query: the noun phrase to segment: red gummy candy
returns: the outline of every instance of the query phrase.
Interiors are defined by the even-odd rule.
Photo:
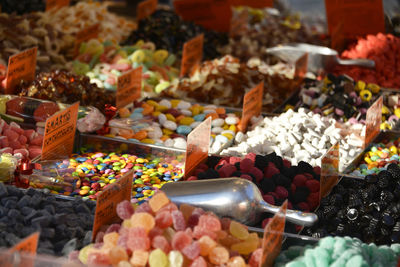
[[[161,235],[158,235],[154,237],[152,241],[152,247],[156,249],[158,248],[162,250],[167,254],[170,252],[171,248],[170,244],[169,243],[165,237]]]
[[[242,174],[240,177],[240,178],[248,180],[252,182],[253,180],[251,176],[246,174]]]
[[[196,241],[191,244],[187,246],[182,249],[182,252],[188,259],[193,260],[197,258],[200,254],[200,246],[198,242]]]
[[[206,235],[215,240],[217,239],[217,235],[216,232],[211,231],[205,228],[203,228],[197,225],[197,226],[194,227],[193,233],[193,237],[196,239],[200,239],[201,237]]]
[[[149,237],[147,237],[145,229],[141,227],[134,227],[130,229],[128,239],[126,243],[127,247],[132,251],[139,250],[149,250],[150,248],[150,241]]]
[[[263,179],[263,173],[256,167],[254,167],[250,169],[249,173],[255,176],[256,181],[259,182]]]
[[[275,190],[275,192],[278,196],[278,198],[282,199],[286,199],[288,196],[288,192],[286,188],[282,186],[277,186]]]
[[[90,266],[106,266],[110,265],[110,262],[109,257],[107,253],[97,252],[91,252],[88,256],[87,261],[87,265]]]
[[[306,212],[310,211],[310,209],[309,205],[305,202],[301,202],[297,204],[299,208],[303,211],[308,211]]]
[[[17,141],[19,137],[18,133],[10,129],[7,129],[3,131],[3,135],[7,136],[7,137],[10,142],[13,141]]]
[[[320,190],[320,185],[319,181],[315,180],[308,180],[305,184],[310,190],[310,192],[315,193],[315,192],[319,192]]]
[[[230,164],[227,164],[225,165],[218,170],[218,174],[219,173],[221,178],[227,177],[231,177],[232,173],[233,173],[237,170],[235,166]]]
[[[263,197],[264,201],[272,205],[275,205],[275,201],[273,196],[269,194],[264,194]]]
[[[162,212],[166,211],[171,212],[175,210],[178,210],[178,208],[175,203],[170,202],[159,210],[158,211],[158,212]]]
[[[256,158],[256,154],[252,152],[248,154],[244,157],[247,159],[249,159],[253,162],[254,162]]]
[[[131,217],[134,213],[134,210],[130,202],[131,201],[125,200],[117,204],[116,211],[118,216],[123,220],[131,218]]]
[[[164,229],[170,227],[173,223],[173,219],[170,212],[168,211],[163,211],[157,213],[155,218],[156,226],[160,227],[158,228]]]
[[[200,214],[194,214],[192,213],[189,217],[187,221],[187,226],[192,228],[196,226],[197,225],[198,225]]]
[[[314,179],[313,175],[309,173],[306,172],[302,174],[309,180],[312,179]]]
[[[254,161],[250,160],[252,159],[246,158],[244,159],[240,162],[240,170],[243,172],[249,172],[254,165]]]
[[[204,214],[200,216],[198,226],[202,228],[206,229],[209,231],[213,231],[215,232],[221,230],[221,225],[220,221],[215,215],[211,214]]]
[[[320,175],[321,171],[321,167],[317,166],[313,168],[313,171],[318,175]]]
[[[249,262],[249,266],[252,267],[256,267],[260,266],[261,261],[262,257],[262,248],[258,248],[252,253]]]
[[[280,173],[279,169],[277,169],[275,165],[273,164],[275,163],[270,162],[267,167],[264,168],[264,177],[266,178],[270,178],[274,175]]]
[[[53,102],[43,102],[45,103],[41,103],[38,108],[34,111],[34,118],[36,122],[45,122],[47,118],[51,116],[55,113],[59,111],[59,108],[57,104]]]
[[[28,138],[26,136],[22,135],[20,135],[18,139],[18,142],[23,146],[25,146],[28,140]]]
[[[181,251],[184,248],[192,243],[192,238],[190,235],[183,231],[179,231],[177,232],[176,232],[172,239],[171,244],[173,249]]]
[[[226,230],[225,231],[230,229],[231,219],[227,218],[222,218],[220,219],[222,230]]]
[[[283,164],[286,168],[290,168],[291,166],[291,162],[285,159],[283,159]]]
[[[30,141],[30,145],[42,146],[43,140],[43,136],[40,135],[36,137]]]
[[[139,213],[141,212],[153,214],[152,210],[149,204],[147,203],[149,202],[145,202],[143,203],[136,208],[135,213]]]
[[[117,232],[118,233],[121,227],[121,225],[119,224],[113,224],[111,225],[107,228],[107,229],[105,233],[106,234],[113,232]]]
[[[154,238],[155,236],[162,235],[164,231],[164,230],[156,226],[157,227],[152,228],[149,232],[148,235],[150,239]]]
[[[296,187],[303,186],[304,186],[307,180],[307,177],[301,174],[296,175],[293,179],[293,183]]]
[[[175,210],[171,212],[171,214],[173,222],[174,229],[177,231],[182,231],[186,229],[186,222],[184,217],[181,211],[177,210]]]
[[[206,267],[208,266],[206,261],[205,260],[202,256],[197,257],[194,261],[193,261],[189,267]]]
[[[241,158],[239,157],[230,157],[229,159],[229,163],[233,165],[236,163],[241,161]]]

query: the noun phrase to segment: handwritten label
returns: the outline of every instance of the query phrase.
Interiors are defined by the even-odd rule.
[[[54,9],[59,9],[65,6],[69,6],[70,4],[70,0],[46,0],[46,11],[48,11]]]
[[[41,160],[48,160],[57,158],[61,158],[64,156],[68,156],[72,153],[73,149],[76,127],[79,106],[79,102],[77,102],[72,105],[66,109],[58,112],[46,120],[44,138],[42,150]]]
[[[262,242],[262,256],[261,261],[259,267],[266,266],[272,266],[276,258],[281,251],[284,230],[285,224],[287,205],[288,201],[286,200],[282,205],[279,210],[269,222],[266,226],[264,230],[264,234]]]
[[[246,32],[247,28],[248,16],[248,9],[243,9],[239,11],[238,10],[233,12],[233,16],[231,20],[230,32],[230,36],[235,36],[242,35]]]
[[[337,143],[331,147],[323,157],[321,161],[322,161],[321,171],[320,178],[320,199],[326,196],[337,183],[339,178],[338,174],[339,162],[339,143]]]
[[[116,205],[121,202],[125,200],[129,200],[130,202],[131,196],[132,185],[133,179],[133,169],[125,174],[114,183],[109,185],[102,193],[100,193],[97,199],[95,215],[94,223],[93,228],[92,240],[94,240],[101,226],[112,223],[117,217],[116,209]]]
[[[142,82],[142,67],[137,68],[127,72],[118,77],[117,89],[116,96],[116,105],[118,109],[132,103],[141,96]]]
[[[341,32],[345,38],[352,39],[356,38],[358,36],[363,36],[369,34],[376,34],[380,32],[385,33],[385,27],[383,7],[382,0],[325,0],[325,3],[327,18],[329,32],[333,39],[338,38],[333,35],[336,27],[343,23]]]
[[[174,0],[173,2],[176,13],[181,16],[185,20],[192,21],[208,29],[211,29],[222,32],[229,32],[230,28],[230,22],[232,15],[230,0]]]
[[[187,145],[185,167],[185,177],[188,178],[197,165],[204,161],[208,156],[209,147],[210,143],[211,127],[211,117],[209,117],[200,124],[188,135],[187,140]]]
[[[203,56],[203,49],[204,35],[202,34],[185,43],[183,47],[182,61],[181,64],[181,71],[180,75],[183,76],[192,74],[200,64]]]
[[[29,82],[33,81],[35,77],[35,73],[37,54],[37,46],[32,48],[28,49],[10,57],[8,63],[6,87],[5,94],[13,94],[16,86],[23,80]]]
[[[367,111],[366,116],[366,123],[365,138],[364,147],[365,147],[378,135],[380,131],[380,127],[382,120],[382,114],[383,98],[381,95],[375,102]]]
[[[258,8],[273,7],[273,0],[231,0],[232,7],[233,6],[247,6],[253,8]]]
[[[37,232],[32,234],[26,238],[22,240],[17,244],[8,251],[10,252],[19,252],[33,256],[36,255],[37,248],[39,237],[39,232]],[[22,257],[20,263],[16,266],[33,267],[34,265],[34,260],[35,259],[31,258]]]
[[[138,21],[148,17],[149,16],[153,13],[154,13],[157,7],[158,3],[158,1],[156,0],[145,0],[147,1],[140,2],[137,7],[137,19]]]
[[[91,39],[94,39],[98,37],[100,30],[100,25],[98,22],[97,24],[90,26],[82,30],[76,34],[75,44],[74,51],[74,56],[76,56],[79,54],[79,50],[81,43],[88,41]]]
[[[262,82],[259,84],[251,90],[244,95],[243,106],[243,110],[240,128],[241,131],[246,131],[248,124],[250,120],[253,116],[259,116],[261,112],[262,108],[263,91],[264,87],[264,82]]]

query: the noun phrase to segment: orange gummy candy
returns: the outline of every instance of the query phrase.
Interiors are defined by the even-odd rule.
[[[204,236],[203,236],[198,240],[200,248],[200,255],[203,256],[208,256],[211,250],[217,246],[217,244],[213,239],[206,235]]]
[[[213,248],[209,254],[208,257],[211,263],[216,265],[220,265],[225,264],[228,262],[229,258],[229,252],[226,248],[221,246],[216,246],[218,247]]]
[[[127,261],[129,258],[127,253],[125,249],[119,246],[115,246],[115,247],[111,249],[109,253],[109,257],[111,264],[116,265],[121,261]]]
[[[149,254],[149,252],[148,251],[140,250],[135,250],[132,255],[131,260],[130,258],[130,263],[135,267],[139,267],[146,266],[148,260]]]
[[[141,227],[145,229],[148,233],[155,225],[155,220],[153,216],[151,214],[143,212],[139,212],[141,213],[137,213],[133,214],[130,220],[131,220],[131,227]]]
[[[164,192],[159,192],[153,196],[149,201],[149,204],[153,212],[155,213],[161,209],[163,207],[167,205],[170,201]]]

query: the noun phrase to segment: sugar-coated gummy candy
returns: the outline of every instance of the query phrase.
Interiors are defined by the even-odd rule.
[[[245,241],[234,244],[231,246],[231,250],[235,251],[242,255],[247,255],[251,253],[256,250],[259,244],[258,240],[254,241],[250,240],[251,241]]]
[[[149,263],[150,267],[167,267],[169,264],[167,256],[161,249],[156,249],[151,252],[150,251],[149,259]]]
[[[218,247],[213,248],[209,254],[208,257],[211,263],[213,264],[220,265],[225,264],[228,262],[229,258],[229,252],[226,248],[221,246],[216,246]]]
[[[190,267],[206,267],[208,266],[206,260],[201,256],[197,257],[191,264]]]
[[[117,246],[115,246],[110,250],[109,255],[110,263],[114,265],[118,264],[121,261],[127,261],[129,258],[127,253],[125,249],[121,247]]]
[[[144,250],[135,250],[134,252],[133,250],[132,256],[130,260],[130,262],[133,266],[142,267],[146,266],[146,265],[148,261],[149,256],[149,252]]]
[[[159,193],[155,195],[149,200],[149,204],[153,212],[155,212],[155,213],[170,202],[170,201],[167,196],[163,192],[159,192]]]
[[[148,234],[149,238],[151,238],[151,239],[158,235],[162,235],[164,232],[164,230],[156,226],[157,227],[155,227],[151,230],[150,231]]]
[[[208,256],[208,255],[213,248],[217,246],[217,243],[213,239],[206,235],[204,235],[198,240],[200,248],[200,255],[203,256]]]
[[[198,226],[202,228],[206,229],[209,231],[213,231],[215,232],[221,230],[221,225],[220,221],[215,215],[209,214],[205,214],[200,216]]]
[[[90,266],[94,266],[101,265],[99,266],[105,265],[109,265],[110,263],[109,256],[106,254],[102,252],[91,252],[88,256],[87,261],[87,265]]]
[[[166,228],[170,227],[173,223],[173,219],[171,213],[167,211],[157,212],[155,219],[156,226],[163,229]]]
[[[246,267],[246,264],[244,259],[240,256],[235,256],[230,258],[227,264],[227,267]]]
[[[193,243],[187,246],[182,249],[182,252],[188,259],[193,260],[199,256],[200,254],[200,246],[198,242],[196,241],[193,242]]]
[[[160,235],[156,236],[152,239],[152,247],[158,249],[156,248],[163,250],[167,255],[171,249],[171,247],[168,241],[164,236]]]
[[[110,232],[112,233],[105,234],[103,238],[104,245],[105,244],[107,244],[111,246],[116,246],[118,241],[119,235],[119,233],[115,232]]]
[[[155,221],[154,218],[151,214],[143,212],[139,212],[141,213],[137,213],[133,214],[130,220],[131,222],[131,227],[141,227],[145,229],[148,233],[155,225]]]
[[[175,210],[171,212],[171,217],[172,215],[174,229],[177,231],[181,231],[186,229],[186,222],[184,217],[181,211],[177,210]]]
[[[116,211],[118,216],[123,220],[131,218],[132,214],[133,216],[134,210],[132,205],[129,200],[125,200],[117,204]]]
[[[181,252],[176,250],[171,250],[168,255],[169,265],[171,267],[182,267],[184,262],[184,258]]]
[[[129,230],[129,234],[128,239],[126,243],[127,247],[132,251],[139,250],[148,250],[150,247],[150,240],[148,236],[147,235],[147,231],[142,227],[134,227]]]
[[[175,233],[175,234],[172,238],[171,244],[173,249],[176,250],[183,251],[181,250],[192,243],[192,237],[187,233],[183,231],[179,231]]]
[[[130,263],[127,261],[121,261],[115,266],[120,267],[132,267]]]
[[[257,248],[252,254],[249,261],[249,266],[252,267],[259,267],[260,264],[262,259],[262,250],[261,248]]]
[[[249,235],[249,233],[246,227],[243,225],[235,221],[233,221],[230,223],[230,227],[229,230],[231,234],[235,237],[240,238],[238,239],[245,240]]]
[[[195,207],[192,206],[184,203],[179,206],[179,209],[182,213],[186,221],[187,221],[192,214],[195,208]]]

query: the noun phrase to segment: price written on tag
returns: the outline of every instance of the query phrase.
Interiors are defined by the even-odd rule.
[[[21,52],[10,57],[8,62],[8,66],[6,78],[7,79],[6,86],[6,91],[5,89],[6,94],[13,94],[16,86],[22,81],[30,82],[34,80],[35,76],[35,72],[37,56],[37,47],[33,47],[33,48],[25,50]]]
[[[65,6],[69,6],[70,4],[70,0],[46,0],[46,11],[47,11],[55,9],[59,9]]]
[[[243,10],[234,12],[234,14],[231,20],[230,32],[230,36],[236,36],[241,35],[245,33],[247,29],[248,15],[248,10],[246,9],[241,9]]]
[[[42,151],[41,160],[48,160],[68,156],[72,153],[73,149],[79,105],[79,102],[77,102],[72,105],[66,109],[58,112],[46,120],[45,128],[44,139],[42,147]]]
[[[258,8],[273,7],[273,0],[231,0],[232,7],[233,6],[247,6],[253,8]]]
[[[121,108],[125,106],[134,102],[135,100],[140,98],[141,94],[142,84],[142,66],[137,68],[129,71],[125,73],[118,77],[116,97],[116,104],[117,108]]]
[[[279,212],[275,214],[273,218],[269,221],[264,230],[264,234],[262,242],[262,255],[259,267],[266,266],[272,266],[276,258],[281,251],[281,249],[285,224],[287,205],[288,201],[286,200],[282,205],[279,210]]]
[[[243,106],[243,110],[240,128],[241,131],[246,131],[248,124],[250,120],[253,116],[259,116],[262,110],[263,91],[264,87],[264,82],[262,82],[259,84],[251,90],[244,95]]]
[[[187,140],[187,145],[185,165],[185,178],[189,178],[191,174],[194,170],[196,166],[204,161],[208,156],[210,142],[211,130],[211,117],[209,117],[200,124],[188,135]]]
[[[321,165],[320,184],[320,200],[327,195],[338,182],[339,176],[338,177],[339,161],[339,143],[337,143],[331,147],[323,157],[321,160],[322,167]]]
[[[181,71],[180,75],[183,76],[192,74],[200,64],[203,56],[203,49],[204,35],[202,34],[190,40],[184,44],[183,49],[181,67]]]
[[[332,35],[335,34],[339,34],[348,39],[354,39],[359,36],[363,36],[369,34],[376,34],[380,32],[385,33],[385,24],[382,0],[325,0],[325,3],[327,18],[329,32],[333,39],[341,39],[342,37]],[[342,27],[342,30],[335,30],[336,27]],[[339,26],[342,22],[343,26]]]
[[[114,183],[109,185],[102,193],[100,193],[97,199],[95,215],[94,223],[93,228],[92,240],[94,240],[101,226],[114,222],[118,217],[116,211],[116,205],[121,202],[125,200],[130,201],[131,197],[132,184],[133,180],[133,169],[125,174]]]
[[[366,147],[380,132],[380,127],[382,120],[382,114],[383,98],[381,95],[367,111],[366,116],[366,125],[365,136],[364,147]]]
[[[158,1],[156,0],[145,0],[147,1],[140,2],[137,7],[137,19],[138,21],[148,17],[149,16],[153,13],[154,13],[157,7],[158,3]]]
[[[74,51],[74,56],[76,56],[79,54],[79,50],[81,43],[88,41],[91,39],[94,39],[98,37],[100,30],[100,25],[101,24],[97,23],[82,30],[76,34],[75,44]]]

